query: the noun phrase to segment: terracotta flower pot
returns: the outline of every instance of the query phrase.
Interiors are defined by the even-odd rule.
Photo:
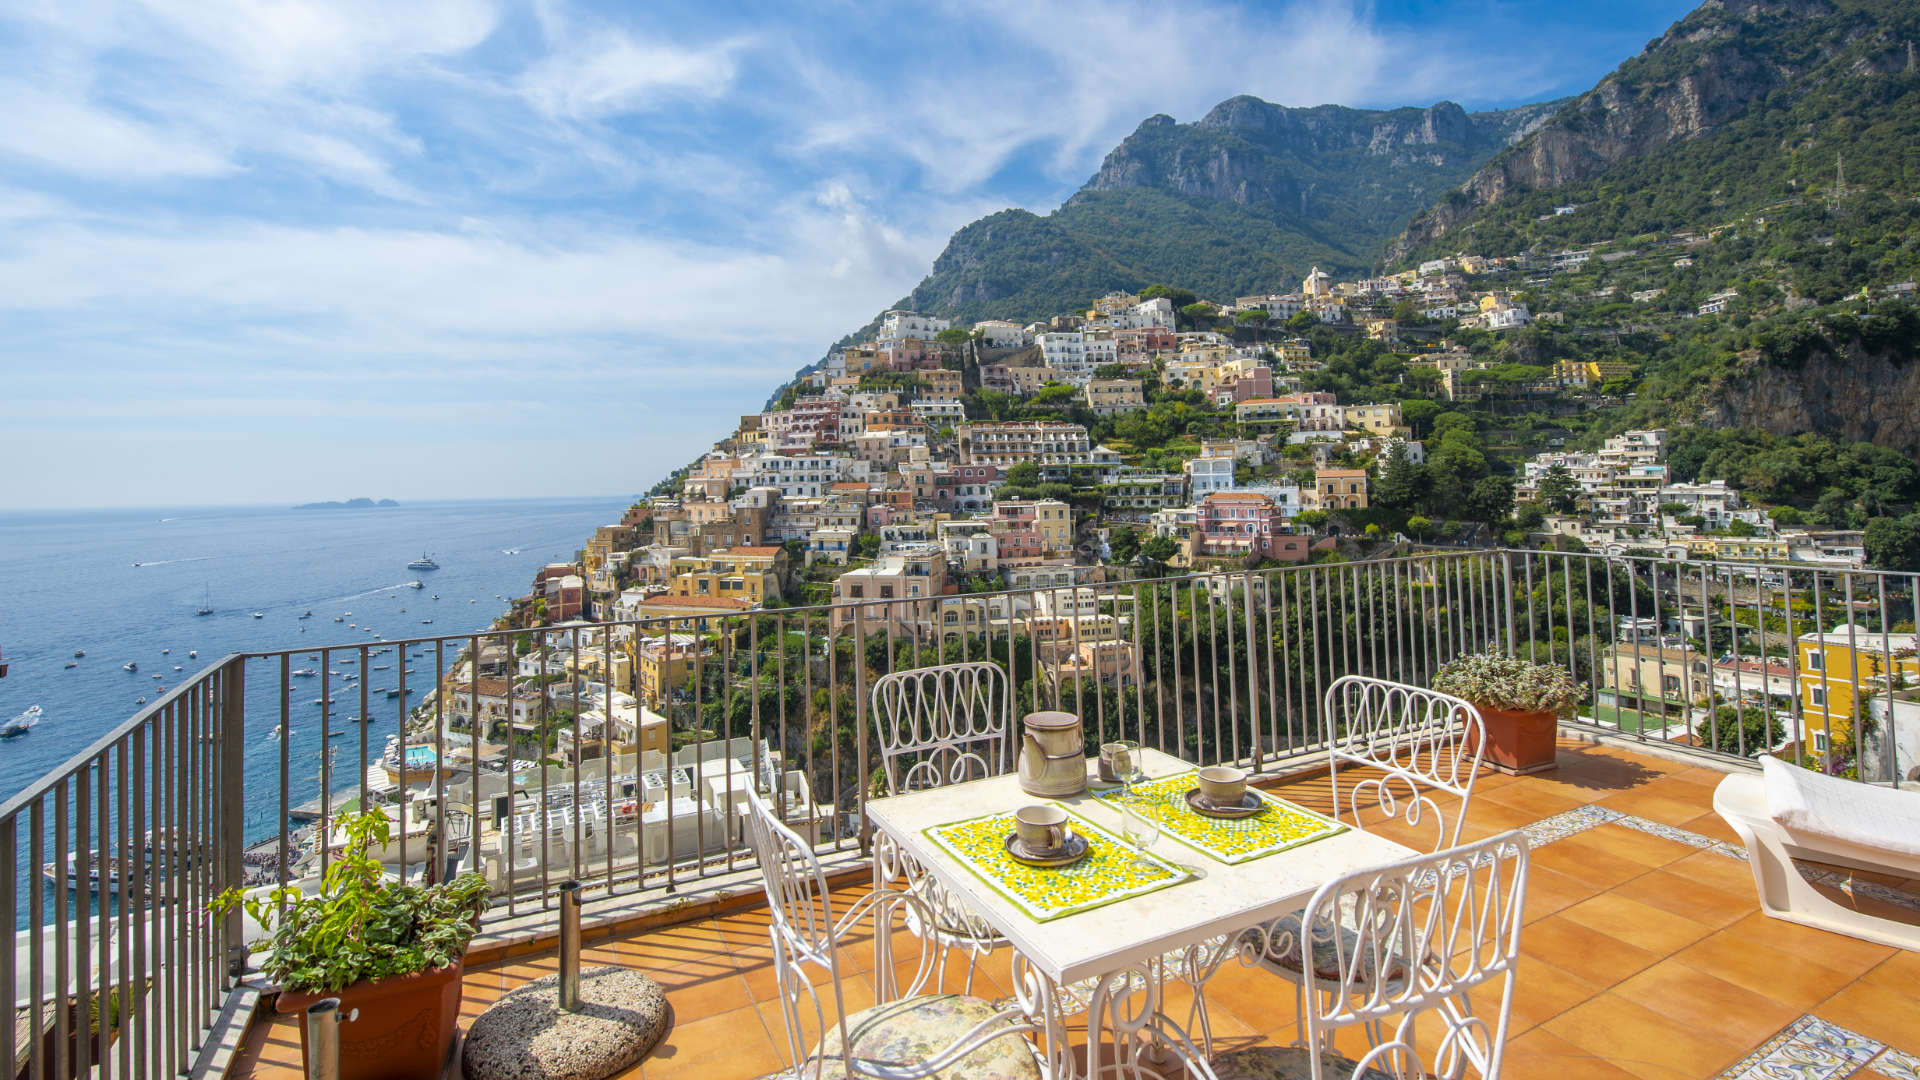
[[[355,983],[336,993],[283,992],[276,1003],[278,1013],[304,1014],[309,1006],[330,996],[341,1000],[340,1080],[409,1080],[440,1075],[455,1039],[461,1000],[463,962],[458,960],[446,967],[393,978]],[[304,1018],[299,1024],[303,1058],[307,1050]],[[357,1009],[357,1019],[345,1020]]]
[[[1506,774],[1525,774],[1543,770],[1555,766],[1557,730],[1557,715],[1550,711],[1513,711],[1478,705],[1487,742],[1483,760]]]

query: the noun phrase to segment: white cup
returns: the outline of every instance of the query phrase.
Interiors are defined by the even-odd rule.
[[[1014,813],[1016,833],[1022,846],[1029,852],[1042,852],[1056,850],[1065,846],[1070,836],[1065,809],[1051,805],[1030,805],[1019,809]]]

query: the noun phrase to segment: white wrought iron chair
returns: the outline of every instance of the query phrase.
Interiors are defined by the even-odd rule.
[[[923,923],[929,916],[920,897],[902,890],[876,888],[836,919],[824,873],[807,841],[779,821],[773,808],[757,793],[748,792],[747,834],[766,885],[776,979],[795,1077],[807,1080],[915,1080],[937,1074],[944,1080],[1040,1080],[1042,1069],[1034,1045],[1025,1037],[1036,1029],[1015,1005],[1000,1009],[983,999],[961,995],[921,993],[933,969],[931,949],[922,948],[914,976],[896,995],[893,970],[872,973],[881,1004],[848,1014],[842,980],[841,938],[871,914],[876,937],[893,933],[895,919],[916,911]],[[822,992],[831,994],[832,1020],[824,1007]],[[826,980],[818,987],[809,973],[810,966]],[[816,1045],[808,1031],[819,1032]]]
[[[990,662],[966,662],[895,672],[877,680],[871,692],[883,772],[890,796],[1005,773],[1010,759],[1009,735],[1011,707],[1008,680],[1000,667]],[[931,876],[906,863],[905,856],[888,846],[874,855],[882,863],[882,881],[902,881],[923,900],[934,916],[930,925],[909,921],[910,930],[939,952],[939,977],[943,986],[949,951],[963,950],[969,963],[964,989],[970,992],[976,963],[1006,941],[994,929],[965,908]]]
[[[1479,841],[1344,875],[1318,888],[1304,912],[1311,923],[1351,925],[1354,933],[1323,942],[1256,931],[1239,940],[1244,955],[1298,954],[1300,964],[1326,965],[1329,993],[1312,996],[1296,1047],[1256,1047],[1218,1055],[1196,1074],[1216,1080],[1342,1080],[1467,1075],[1497,1080],[1504,1054],[1523,920],[1529,849],[1524,833],[1512,831]],[[1356,1061],[1333,1051],[1333,1032],[1362,1025],[1373,1034],[1372,1047]],[[1468,994],[1498,980],[1498,1002],[1480,994],[1478,1015]]]
[[[1327,742],[1334,817],[1362,830],[1368,826],[1361,812],[1364,803],[1376,808],[1387,817],[1413,828],[1431,827],[1435,851],[1458,845],[1484,743],[1482,719],[1476,707],[1457,697],[1418,687],[1359,676],[1336,679],[1323,698],[1324,734]],[[1279,949],[1261,959],[1261,966],[1305,989],[1333,990],[1332,944],[1341,939],[1351,941],[1354,931],[1331,923],[1314,925],[1308,938],[1317,944],[1322,960],[1311,965],[1312,977],[1307,976],[1302,952]],[[1299,938],[1302,915],[1283,916],[1267,927],[1270,934]],[[1367,770],[1343,801],[1339,783],[1342,765]],[[1458,804],[1449,816],[1435,795],[1456,796]]]

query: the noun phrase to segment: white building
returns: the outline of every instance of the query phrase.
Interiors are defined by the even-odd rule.
[[[817,454],[792,456],[771,454],[764,454],[751,459],[746,485],[751,488],[771,488],[779,491],[783,499],[818,497],[825,494],[830,485],[843,481],[867,481],[870,477],[870,464],[865,461],[838,455]]]
[[[883,316],[878,338],[881,343],[894,343],[910,338],[931,340],[939,333],[951,327],[951,320],[922,315],[914,312],[893,310]]]
[[[1235,458],[1230,455],[1218,456],[1206,456],[1185,460],[1182,467],[1187,476],[1189,498],[1196,501],[1209,494],[1233,490]]]
[[[1001,320],[984,320],[973,324],[972,329],[981,334],[983,344],[990,348],[1014,348],[1023,347],[1031,343],[1031,337],[1021,325]]]
[[[1117,351],[1112,332],[1094,331],[1045,332],[1035,336],[1035,341],[1041,346],[1046,366],[1056,372],[1061,381],[1076,387],[1084,387],[1098,367],[1118,362]]]

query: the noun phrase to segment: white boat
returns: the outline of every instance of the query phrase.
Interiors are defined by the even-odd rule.
[[[38,722],[42,715],[41,706],[32,705],[0,729],[0,740],[9,740],[23,736]]]
[[[319,673],[315,670],[310,668],[302,668],[291,671],[290,675],[294,677],[314,677]]]
[[[424,589],[424,584],[421,580],[415,579],[407,582],[407,587],[417,590],[421,590]]]
[[[420,558],[406,564],[406,568],[411,570],[428,571],[436,570],[440,568],[429,553],[423,553]]]
[[[251,613],[251,617],[258,619],[264,618],[264,612],[256,611]]]
[[[123,670],[129,672],[138,672],[138,667],[137,662],[129,661],[123,665]]]
[[[188,654],[189,658],[197,658],[197,650],[189,650]]]

